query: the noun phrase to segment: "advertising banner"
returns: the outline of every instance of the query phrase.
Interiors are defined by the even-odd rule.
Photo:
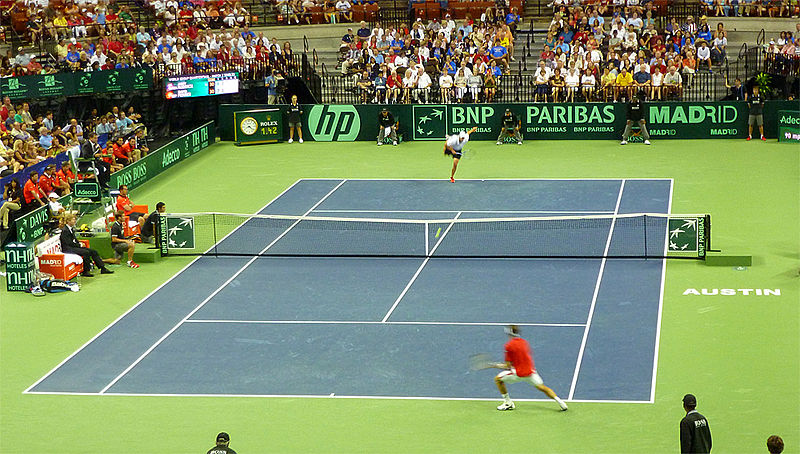
[[[800,111],[790,111],[786,110],[779,112],[778,119],[779,128],[778,137],[778,142],[795,143],[800,143]]]
[[[154,177],[168,168],[202,150],[214,142],[214,122],[209,122],[169,143],[136,162],[110,175],[110,188],[117,188],[124,183],[130,189],[137,187]]]
[[[459,104],[437,105],[433,104],[399,105],[304,105],[303,125],[304,137],[318,141],[349,141],[376,140],[378,128],[378,115],[383,108],[387,108],[400,123],[399,132],[405,140],[441,140],[447,135],[474,127],[478,128],[473,140],[496,140],[500,130],[501,117],[508,108],[522,121],[522,134],[525,139],[620,140],[627,118],[627,105],[623,103],[521,103],[517,104]],[[648,130],[654,139],[672,138],[680,139],[746,138],[748,109],[745,102],[647,102],[644,107]],[[226,104],[219,107],[220,140],[234,140],[233,112],[249,110],[266,106],[253,104],[243,105]],[[767,136],[775,137],[777,132],[777,106],[783,107],[786,101],[767,101],[764,111]]]
[[[32,99],[50,97],[84,95],[105,93],[126,92],[151,89],[153,82],[152,68],[136,68],[134,69],[118,69],[90,72],[61,73],[45,75],[34,75],[0,79],[0,96],[7,96],[13,99]]]
[[[276,108],[268,109],[241,111],[234,112],[234,122],[235,126],[234,135],[234,141],[236,145],[241,145],[265,143],[275,143],[280,140],[283,132],[283,116],[281,110]]]

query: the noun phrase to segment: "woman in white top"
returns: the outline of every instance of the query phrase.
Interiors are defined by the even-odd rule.
[[[545,68],[541,68],[535,77],[536,91],[535,95],[534,102],[539,102],[541,96],[542,102],[547,102],[547,97],[549,90],[549,78]]]
[[[482,74],[476,73],[467,78],[467,86],[472,98],[472,102],[475,103],[479,102],[479,94],[482,90],[483,84],[483,79]]]
[[[463,67],[459,68],[454,79],[455,94],[457,101],[461,102],[466,94],[467,78]]]
[[[565,102],[574,102],[574,94],[577,92],[580,85],[580,74],[576,68],[571,68],[567,73],[565,77],[565,92],[566,90]]]
[[[417,79],[415,70],[408,68],[405,73],[405,77],[403,79],[403,97],[404,103],[409,103],[410,98],[412,90],[416,87]]]
[[[656,100],[661,100],[661,90],[663,82],[663,75],[658,67],[656,66],[653,71],[651,75],[651,82],[652,86],[651,99]]]
[[[439,80],[439,85],[441,90],[442,102],[445,103],[450,103],[452,95],[453,87],[453,78],[447,72],[443,72]]]
[[[595,77],[592,73],[591,69],[587,68],[584,74],[581,78],[581,82],[582,92],[587,102],[592,102],[593,94],[595,89],[596,83]]]

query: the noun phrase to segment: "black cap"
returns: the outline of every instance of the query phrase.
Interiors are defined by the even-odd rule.
[[[689,406],[695,406],[697,405],[697,401],[695,396],[691,394],[687,394],[683,397],[683,401],[684,405]]]
[[[230,439],[228,433],[224,432],[222,432],[217,435],[216,440],[218,442],[228,442]]]

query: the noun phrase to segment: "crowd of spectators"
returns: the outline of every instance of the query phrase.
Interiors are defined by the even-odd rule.
[[[429,102],[433,90],[445,102],[479,101],[492,102],[501,78],[510,71],[514,48],[513,43],[515,30],[521,19],[515,8],[492,19],[474,20],[469,17],[456,22],[448,13],[441,22],[436,18],[428,22],[418,19],[410,26],[404,25],[384,28],[379,24],[371,30],[364,21],[354,34],[351,28],[341,39],[341,74],[353,78],[362,102],[394,103]]]
[[[640,5],[638,0],[619,1],[609,5],[576,5],[565,0],[557,0],[554,5],[555,11],[530,80],[535,101],[614,101],[628,99],[639,93],[652,100],[681,99],[684,89],[691,87],[694,76],[698,71],[712,72],[727,59],[727,32],[721,22],[712,28],[705,14],[696,21],[689,15],[683,21],[673,18],[663,27],[656,27],[657,10],[650,1]],[[364,21],[355,34],[350,29],[341,42],[341,73],[352,78],[361,102],[393,103],[428,102],[434,92],[438,102],[490,102],[497,99],[500,82],[509,71],[514,58],[513,37],[520,18],[514,8],[507,15],[499,8],[498,14],[483,14],[479,20],[468,18],[455,22],[448,13],[440,23],[436,18],[426,23],[420,19],[410,26],[368,28]]]
[[[9,53],[0,59],[0,77],[12,77],[34,74],[47,74],[60,71],[95,71],[113,69],[152,67],[160,75],[195,73],[201,71],[236,69],[246,73],[242,77],[263,78],[268,67],[286,74],[298,67],[298,59],[295,55],[289,42],[279,43],[276,37],[269,39],[262,32],[256,33],[250,30],[248,25],[221,30],[199,28],[193,23],[177,23],[163,30],[139,27],[137,31],[120,34],[116,33],[80,41],[74,38],[68,40],[60,39],[55,47],[55,64],[39,62],[35,55],[28,54],[20,47],[16,56]]]
[[[32,114],[28,103],[13,104],[9,98],[5,97],[0,108],[0,177],[10,176],[26,168],[63,153],[70,153],[61,169],[49,168],[35,182],[40,188],[44,198],[36,198],[33,194],[26,196],[20,208],[25,212],[47,203],[49,194],[65,195],[70,192],[69,185],[75,181],[76,173],[71,166],[71,161],[79,156],[81,146],[93,132],[102,151],[100,158],[114,171],[134,162],[147,154],[149,150],[146,143],[147,128],[140,122],[141,116],[131,107],[125,110],[114,107],[111,112],[99,114],[95,108],[83,122],[75,118],[55,119],[52,110],[39,114]],[[17,181],[17,186],[22,187],[27,181]]]
[[[792,74],[796,76],[800,75],[800,43],[797,38],[800,37],[800,21],[795,26],[795,31],[781,31],[777,37],[771,38],[769,42],[765,45],[766,49],[765,61],[769,68],[772,72],[787,75]]]
[[[777,17],[796,17],[800,11],[796,1],[788,0],[700,0],[700,6],[705,14],[721,17],[725,16],[736,17],[744,16]]]

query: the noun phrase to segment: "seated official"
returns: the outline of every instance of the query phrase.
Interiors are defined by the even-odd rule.
[[[379,132],[377,141],[377,145],[381,146],[385,138],[388,137],[392,140],[392,145],[398,145],[397,129],[399,125],[399,122],[395,120],[394,116],[385,108],[380,112],[378,120],[379,122]]]
[[[76,254],[81,256],[83,260],[83,271],[82,275],[86,277],[93,277],[90,271],[92,263],[101,270],[101,274],[113,274],[113,272],[106,267],[104,261],[96,250],[84,247],[76,238],[75,229],[77,218],[75,214],[67,213],[64,217],[65,225],[60,234],[60,240],[62,252]]]
[[[93,163],[98,173],[97,177],[99,184],[104,188],[108,188],[108,184],[110,179],[110,165],[102,159],[103,151],[97,141],[98,137],[95,132],[91,132],[88,139],[81,146],[80,158],[88,161],[79,163],[79,171],[85,173]]]
[[[127,254],[127,266],[135,269],[140,267],[133,260],[135,249],[135,243],[132,237],[126,237],[124,234],[125,213],[118,209],[115,213],[115,221],[111,228],[111,241],[115,256],[114,260],[116,264],[120,263],[122,257]]]
[[[141,228],[141,236],[142,242],[151,243],[154,238],[158,238],[160,234],[160,221],[159,216],[166,212],[166,207],[164,202],[158,202],[154,211],[148,215]]]

